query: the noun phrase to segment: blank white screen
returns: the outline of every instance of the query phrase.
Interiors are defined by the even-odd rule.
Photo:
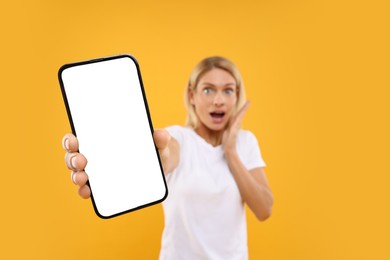
[[[79,151],[89,160],[85,170],[88,175],[94,202],[99,215],[108,217],[163,199],[166,194],[166,187],[153,141],[136,65],[130,57],[125,57],[70,67],[63,70],[61,76],[73,123],[79,142]]]

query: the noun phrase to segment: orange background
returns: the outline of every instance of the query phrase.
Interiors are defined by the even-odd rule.
[[[241,70],[251,105],[244,119],[244,127],[254,132],[259,140],[267,167],[266,171],[275,196],[275,205],[272,217],[264,223],[258,223],[252,213],[248,214],[250,259],[390,259],[389,242],[390,224],[389,195],[389,86],[389,5],[384,1],[198,1],[191,3],[184,1],[37,1],[2,3],[0,10],[1,56],[0,98],[2,187],[0,191],[1,201],[1,259],[156,259],[159,251],[163,220],[161,204],[110,220],[102,220],[95,216],[91,203],[79,198],[64,163],[60,139],[70,129],[57,78],[58,68],[65,63],[122,53],[131,53],[139,60],[154,126],[161,127],[184,122],[183,90],[190,72],[199,59],[212,55],[223,55],[235,62]]]

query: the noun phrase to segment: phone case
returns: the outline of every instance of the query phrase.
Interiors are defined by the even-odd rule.
[[[161,202],[167,197],[168,192],[163,170],[157,149],[153,141],[153,128],[138,63],[132,55],[118,55],[114,56],[67,64],[61,67],[58,74],[61,89],[68,116],[73,134],[77,136],[79,143],[79,150],[88,160],[85,170],[89,177],[88,184],[91,190],[91,198],[95,212],[100,218],[109,218]]]

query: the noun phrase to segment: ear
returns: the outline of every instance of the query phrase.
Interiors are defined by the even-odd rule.
[[[188,92],[189,100],[191,105],[195,105],[194,96],[194,92],[193,88],[189,87],[188,88]]]

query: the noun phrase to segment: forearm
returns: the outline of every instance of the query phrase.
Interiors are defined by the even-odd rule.
[[[241,196],[243,200],[249,207],[259,220],[262,221],[268,218],[271,214],[273,202],[273,196],[271,191],[265,179],[263,179],[261,175],[264,174],[261,168],[257,168],[252,172],[248,171],[241,161],[236,151],[231,151],[229,152],[225,152],[225,158],[227,159],[228,165],[231,171],[239,189]]]

